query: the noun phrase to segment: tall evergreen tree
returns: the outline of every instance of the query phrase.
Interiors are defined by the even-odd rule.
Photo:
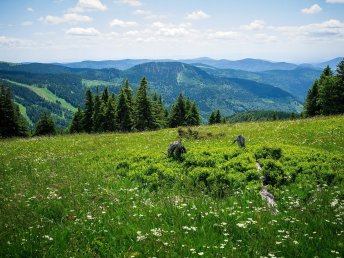
[[[339,92],[337,81],[337,78],[334,76],[326,76],[328,77],[324,77],[321,81],[321,85],[319,89],[319,93],[318,102],[320,106],[320,113],[323,115],[327,115],[340,113],[339,110],[341,105],[343,105],[340,100],[344,100],[340,98],[343,93],[344,92]]]
[[[183,96],[181,92],[175,104],[173,104],[171,109],[169,121],[169,126],[173,128],[175,127],[182,126],[186,125],[186,113],[184,97]]]
[[[35,136],[48,135],[55,135],[56,133],[56,129],[55,124],[51,116],[47,111],[43,111],[43,112],[40,117],[40,118],[36,124],[35,128],[35,132],[34,134]]]
[[[319,98],[319,81],[317,80],[315,80],[312,87],[309,89],[304,106],[304,113],[305,117],[310,117],[321,114],[320,113]]]
[[[115,102],[112,96],[110,96],[107,102],[105,113],[104,115],[105,119],[103,126],[103,129],[108,132],[114,132],[116,129],[116,124],[115,120],[116,112]]]
[[[215,114],[215,123],[221,123],[222,119],[221,112],[220,114],[220,110],[217,110]]]
[[[132,119],[129,104],[128,106],[127,96],[124,88],[122,88],[119,96],[118,99],[116,111],[116,118],[115,116],[116,125],[119,131],[124,132],[130,132],[133,126],[133,122]]]
[[[195,102],[192,102],[190,107],[186,116],[186,121],[187,125],[191,126],[195,126],[200,125],[201,121],[200,114]]]
[[[77,111],[74,115],[71,124],[70,129],[70,133],[79,133],[83,132],[83,113],[80,107],[79,107]]]
[[[92,132],[93,128],[93,109],[94,105],[93,101],[93,97],[92,93],[90,89],[87,89],[86,93],[85,102],[85,108],[83,118],[83,127],[84,131],[88,132],[88,133]]]
[[[140,82],[140,85],[138,89],[136,97],[135,110],[135,128],[140,131],[147,130],[156,129],[156,121],[154,121],[154,117],[152,111],[152,105],[150,97],[148,95],[148,85],[147,81],[145,77],[144,76]]]
[[[102,117],[101,110],[102,112],[101,106],[102,104],[100,96],[98,94],[98,89],[97,87],[97,92],[94,98],[93,115],[92,114],[93,126],[93,132],[101,132],[102,128]]]
[[[28,136],[28,126],[26,121],[20,113],[19,106],[14,103],[12,99],[12,95],[10,89],[6,88],[2,85],[0,85],[0,137],[24,136]]]
[[[106,86],[103,92],[102,97],[103,98],[101,98],[103,103],[107,103],[107,102],[109,98],[109,92],[107,87]]]
[[[208,124],[211,125],[216,123],[216,113],[214,112],[212,112],[208,120]]]

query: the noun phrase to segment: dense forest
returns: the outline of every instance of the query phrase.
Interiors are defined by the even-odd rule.
[[[71,133],[90,132],[113,132],[117,131],[122,132],[154,130],[169,127],[187,126],[200,125],[201,121],[199,110],[195,103],[181,94],[171,108],[170,112],[165,108],[161,97],[155,92],[153,96],[149,96],[148,83],[145,77],[140,80],[138,89],[135,96],[133,96],[133,91],[129,84],[129,80],[126,80],[117,98],[113,92],[111,95],[106,87],[101,95],[97,91],[94,96],[89,88],[86,92],[84,111],[80,107],[74,115],[70,129]]]
[[[337,65],[337,74],[334,74],[331,68],[328,66],[324,69],[319,79],[315,80],[311,88],[309,89],[305,104],[304,105],[304,114],[306,117],[310,117],[318,115],[322,115],[343,114],[344,112],[344,59]]]

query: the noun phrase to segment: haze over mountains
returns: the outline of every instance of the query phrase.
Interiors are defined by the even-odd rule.
[[[320,75],[323,67],[330,65],[335,71],[335,65],[343,58],[338,58],[317,64],[305,64],[299,65],[281,62],[273,62],[255,59],[245,59],[237,61],[221,60],[216,60],[208,58],[198,58],[178,61],[168,60],[129,59],[123,60],[95,61],[87,61],[64,64],[51,64],[33,63],[17,64],[0,62],[0,82],[11,88],[15,96],[15,100],[20,106],[22,112],[31,123],[35,123],[43,109],[47,109],[54,117],[59,125],[64,127],[68,125],[73,114],[78,106],[83,106],[85,90],[90,86],[95,93],[97,86],[101,92],[106,86],[117,95],[124,81],[128,79],[135,92],[139,81],[144,75],[148,80],[151,93],[156,92],[162,96],[168,109],[180,93],[196,101],[200,109],[202,118],[206,121],[210,113],[216,109],[220,109],[224,116],[252,110],[271,110],[291,112],[300,112],[305,95],[315,79]]]
[[[258,59],[247,58],[241,60],[231,61],[226,59],[222,59],[218,60],[206,57],[202,57],[203,58],[173,60],[171,59],[131,59],[115,60],[93,61],[86,61],[67,63],[56,63],[67,67],[74,68],[89,68],[93,69],[114,68],[124,70],[131,68],[136,65],[151,62],[180,62],[193,65],[202,65],[210,66],[215,68],[224,69],[228,69],[241,70],[255,72],[259,72],[271,70],[292,70],[297,68],[304,67],[316,69],[322,69],[329,65],[335,71],[336,66],[342,59],[342,57],[338,57],[324,62],[318,63],[310,63],[296,64],[284,62],[275,62]]]

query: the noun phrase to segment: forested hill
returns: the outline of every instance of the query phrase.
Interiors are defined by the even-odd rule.
[[[251,110],[272,110],[294,112],[301,112],[301,103],[291,94],[277,87],[272,86],[268,83],[254,81],[249,79],[227,78],[201,69],[195,66],[179,62],[151,62],[137,65],[124,71],[112,68],[106,69],[71,68],[58,65],[34,63],[30,64],[20,64],[0,63],[0,78],[2,83],[11,88],[14,93],[16,102],[20,104],[21,110],[33,123],[37,121],[39,113],[44,109],[48,109],[60,126],[67,126],[76,107],[83,106],[83,101],[86,88],[90,86],[95,93],[97,87],[101,90],[105,87],[109,87],[110,91],[117,94],[125,79],[128,79],[135,91],[139,81],[144,75],[149,83],[150,91],[159,93],[168,107],[174,102],[180,92],[196,101],[200,109],[203,120],[207,119],[212,110],[220,109],[223,115],[227,116],[240,112]]]

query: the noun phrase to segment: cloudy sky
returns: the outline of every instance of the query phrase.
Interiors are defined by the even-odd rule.
[[[0,60],[16,62],[34,61],[45,62],[56,62],[134,58],[174,59],[202,57],[222,58],[234,60],[245,58],[259,58],[276,61],[305,62],[316,62],[344,55],[344,0],[0,0]]]

